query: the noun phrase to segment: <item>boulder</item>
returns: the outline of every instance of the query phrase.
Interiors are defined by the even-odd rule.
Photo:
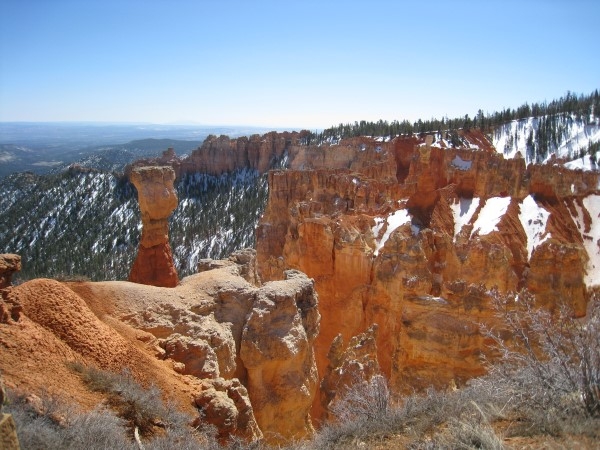
[[[21,271],[21,256],[14,254],[0,254],[0,289],[6,288],[11,285],[12,275],[16,272]]]
[[[225,440],[232,436],[237,436],[249,442],[260,440],[263,436],[256,422],[252,405],[249,399],[247,390],[238,379],[225,380],[221,378],[206,380],[201,381],[201,390],[194,396],[194,403],[201,413],[198,423],[203,422],[215,426],[221,439]]]

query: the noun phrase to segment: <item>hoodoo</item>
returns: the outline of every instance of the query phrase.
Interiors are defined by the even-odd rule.
[[[130,175],[130,180],[137,189],[143,227],[142,234],[137,257],[130,272],[129,281],[162,287],[175,287],[178,282],[178,276],[176,271],[168,238],[168,218],[177,206],[177,196],[174,188],[175,172],[171,167],[165,167],[152,166],[135,168]]]

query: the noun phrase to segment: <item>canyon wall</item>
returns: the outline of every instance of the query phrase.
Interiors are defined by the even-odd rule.
[[[267,172],[279,160],[284,156],[286,150],[294,146],[298,146],[305,141],[309,133],[307,130],[298,132],[270,132],[263,135],[256,134],[249,137],[230,138],[224,135],[218,136],[212,135],[208,136],[201,146],[188,156],[178,157],[172,148],[168,149],[160,157],[154,158],[141,159],[126,167],[125,171],[128,175],[137,167],[155,165],[172,167],[178,177],[184,173],[205,173],[211,175],[220,175],[224,173],[247,168],[256,170],[261,174]]]
[[[600,202],[598,172],[570,171],[555,165],[526,166],[523,159],[503,159],[478,131],[463,136],[473,141],[472,149],[450,149],[432,144],[432,139],[400,138],[385,143],[362,137],[342,142],[338,145],[290,148],[290,169],[269,172],[269,203],[257,230],[258,271],[263,281],[281,277],[284,270],[299,269],[314,279],[320,301],[321,331],[314,344],[320,377],[327,373],[329,348],[339,333],[346,341],[377,323],[377,360],[394,389],[408,391],[433,385],[442,387],[452,382],[459,384],[484,372],[481,360],[488,343],[479,331],[479,324],[498,325],[490,303],[495,290],[502,293],[527,289],[536,295],[538,303],[553,308],[560,302],[567,302],[578,316],[585,315],[588,290],[599,284]]]

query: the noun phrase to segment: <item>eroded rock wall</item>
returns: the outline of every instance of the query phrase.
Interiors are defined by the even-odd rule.
[[[318,380],[313,348],[314,341],[319,332],[320,317],[317,306],[317,300],[312,281],[299,271],[286,271],[284,281],[274,281],[267,283],[259,289],[256,300],[244,326],[240,356],[248,372],[247,384],[257,420],[269,442],[287,442],[290,438],[299,439],[309,436],[313,432],[310,411],[316,392]]]
[[[526,167],[523,159],[506,160],[477,137],[480,150],[442,148],[412,137],[382,143],[357,140],[306,150],[289,164],[295,169],[269,173],[269,203],[257,230],[258,271],[263,281],[276,278],[290,268],[301,270],[314,279],[320,301],[321,331],[316,340],[316,360],[322,377],[328,365],[327,352],[338,333],[345,339],[365,331],[373,323],[380,325],[377,338],[379,364],[395,389],[411,389],[463,381],[483,373],[480,357],[487,350],[486,341],[479,331],[479,323],[494,324],[490,291],[496,287],[501,293],[527,288],[537,296],[539,303],[552,308],[560,301],[567,301],[578,315],[585,314],[587,288],[600,282],[594,275],[600,266],[598,219],[598,173],[571,171],[550,165]]]

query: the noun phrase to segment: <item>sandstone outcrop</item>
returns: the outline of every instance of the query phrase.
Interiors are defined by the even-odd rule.
[[[154,347],[155,354],[170,364],[174,371],[184,376],[203,380],[193,394],[194,401],[210,423],[217,425],[224,438],[232,434],[252,440],[261,433],[255,431],[255,423],[268,442],[278,443],[310,434],[312,430],[310,409],[316,395],[318,381],[313,349],[313,344],[319,329],[319,315],[313,281],[300,272],[292,271],[285,274],[285,279],[256,286],[248,281],[255,280],[253,250],[237,251],[229,260],[219,261],[205,260],[201,262],[203,271],[183,279],[174,289],[141,285],[127,282],[75,283],[71,287],[96,309],[96,314],[106,314],[139,331],[152,336],[142,338]],[[105,299],[111,299],[108,306]]]
[[[320,399],[323,410],[327,412],[337,399],[342,398],[347,391],[362,382],[370,382],[373,377],[381,375],[377,354],[376,338],[378,326],[374,323],[365,332],[351,338],[347,346],[344,346],[342,334],[338,334],[332,343],[327,356],[329,363],[320,384]]]
[[[578,315],[584,315],[589,288],[600,283],[599,227],[600,202],[598,173],[568,170],[560,167],[526,165],[523,159],[504,160],[479,133],[464,134],[481,150],[445,148],[415,136],[383,142],[361,138],[332,145],[289,152],[291,169],[269,172],[269,202],[257,230],[257,258],[259,275],[263,281],[279,278],[287,269],[299,269],[315,280],[321,316],[321,332],[315,342],[317,364],[321,378],[327,373],[329,348],[339,333],[346,340],[365,331],[372,323],[378,323],[377,360],[395,390],[445,386],[453,380],[458,383],[483,373],[480,356],[487,351],[487,345],[477,323],[495,324],[489,291],[495,287],[502,293],[526,288],[535,294],[540,304],[552,308],[560,301],[567,301]]]
[[[178,279],[168,239],[168,218],[177,205],[177,196],[173,184],[175,177],[175,173],[172,168],[164,166],[137,167],[130,174],[130,180],[137,189],[143,229],[137,256],[130,273],[129,280],[136,283],[146,284],[165,287],[173,287],[177,285]]]
[[[320,317],[312,281],[298,271],[286,271],[284,281],[273,281],[265,284],[259,291],[251,312],[244,326],[240,356],[248,372],[248,389],[259,425],[269,442],[285,442],[291,438],[298,439],[309,435],[313,432],[310,411],[315,396],[318,380],[313,351],[313,343],[319,332]]]
[[[136,167],[157,165],[172,167],[178,177],[185,173],[194,173],[198,172],[213,175],[219,175],[241,169],[251,169],[264,173],[271,169],[275,163],[284,157],[286,151],[293,147],[299,147],[300,143],[305,143],[309,132],[305,130],[298,132],[270,132],[263,135],[256,134],[249,137],[245,136],[233,139],[224,135],[218,136],[212,135],[208,136],[201,146],[189,155],[181,158],[177,156],[172,148],[168,149],[159,158],[143,159],[137,161],[124,169],[127,174],[131,173]]]
[[[192,379],[186,379],[173,371],[170,362],[160,361],[154,355],[152,341],[148,341],[145,334],[132,328],[110,316],[111,302],[109,298],[103,297],[94,303],[86,303],[82,297],[63,283],[46,279],[35,279],[11,288],[4,302],[19,303],[23,308],[17,320],[10,318],[0,323],[0,370],[7,385],[13,391],[27,395],[36,394],[59,399],[87,410],[93,409],[104,400],[102,393],[91,391],[84,383],[80,375],[70,364],[74,362],[86,366],[119,373],[125,369],[140,383],[145,386],[155,385],[178,405],[180,409],[191,415],[196,410],[190,405],[196,382]],[[87,283],[76,283],[83,292],[87,291]],[[147,286],[135,285],[143,288]]]
[[[247,389],[236,379],[226,380],[221,378],[210,380],[202,380],[201,389],[194,399],[195,405],[199,408],[201,416],[197,422],[204,421],[216,427],[221,438],[225,439],[231,436],[237,436],[248,442],[252,442],[262,439],[263,435],[256,422],[253,408],[248,395]]]
[[[14,287],[10,294],[11,301],[20,303],[27,318],[44,328],[69,347],[75,354],[79,354],[87,361],[92,362],[98,367],[120,371],[131,359],[135,358],[134,352],[124,339],[96,317],[81,298],[65,285],[57,281],[49,279],[35,279]]]
[[[12,277],[13,274],[21,270],[21,256],[14,254],[0,254],[0,289],[6,288],[11,285]]]

